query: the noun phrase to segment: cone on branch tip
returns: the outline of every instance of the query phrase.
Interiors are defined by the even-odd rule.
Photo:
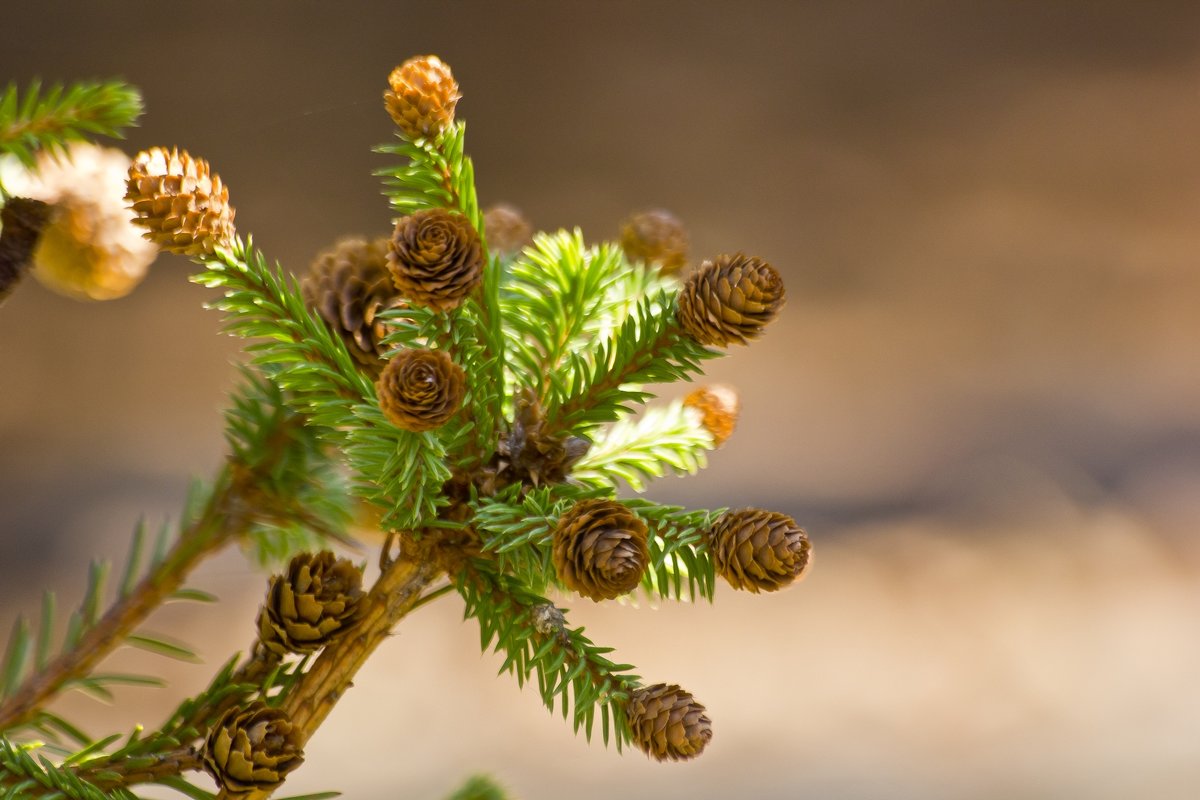
[[[184,255],[197,256],[209,254],[218,246],[227,246],[235,239],[234,210],[229,204],[227,188],[205,160],[191,157],[187,152],[172,148],[155,147],[138,153],[128,171],[125,199],[134,213],[134,224],[146,229],[142,236],[157,245],[161,250]]]
[[[790,517],[782,513],[752,509],[744,509],[724,513],[708,531],[708,545],[715,569],[733,588],[754,592],[780,590],[802,577],[811,562],[811,544],[805,531]]]
[[[465,394],[466,378],[464,370],[452,360],[444,350],[403,349],[387,363],[376,385],[381,408],[390,421],[398,427],[408,431],[419,432],[440,428],[459,410]]]
[[[719,447],[730,438],[736,426],[740,411],[740,400],[735,389],[725,384],[716,384],[696,389],[687,395],[683,402],[685,407],[692,409],[699,414],[701,426],[712,436],[714,447]]]
[[[612,599],[631,591],[638,586],[649,561],[648,536],[645,523],[625,505],[612,500],[597,498],[577,502],[560,517],[553,535],[553,560],[558,578],[567,588],[595,601]]]
[[[250,797],[262,792],[268,792],[280,786],[288,774],[303,762],[302,744],[299,731],[281,710],[268,707],[256,700],[247,708],[233,707],[223,715],[207,736],[203,754],[203,763],[206,770],[229,796],[237,798]]]
[[[439,311],[450,310],[460,305],[481,281],[484,267],[481,239],[471,223],[464,215],[438,208],[413,213],[397,220],[391,241],[388,262],[394,285],[405,300]]]
[[[401,304],[399,293],[395,288],[387,262],[389,246],[387,237],[368,241],[357,237],[340,240],[332,249],[320,254],[311,266],[301,285],[306,304],[317,312],[344,342],[350,354],[373,378],[377,378],[383,367],[386,349],[381,341],[388,331],[379,316],[380,312]]]
[[[772,266],[762,259],[739,253],[731,256],[724,255],[703,264],[687,278],[677,300],[677,320],[686,333],[703,346],[726,346],[733,343],[744,344],[760,335],[764,327],[774,319],[785,303],[785,291],[781,276]]]
[[[533,229],[529,222],[519,210],[509,204],[498,204],[486,210],[484,214],[484,229],[489,252],[501,255],[513,255],[533,242]]]
[[[664,273],[673,275],[681,271],[686,263],[689,245],[687,231],[682,222],[670,212],[662,209],[656,209],[636,213],[624,222],[621,228],[620,244],[627,256],[631,259],[658,266]]]
[[[650,757],[658,761],[691,759],[700,754],[712,738],[711,722],[704,706],[694,700],[693,696],[677,685],[657,684],[635,690],[624,707],[631,732],[633,743]]]
[[[433,138],[453,123],[456,105],[462,95],[449,67],[435,55],[413,57],[393,69],[388,78],[389,87],[384,93],[385,108],[403,135],[408,139]]]
[[[338,559],[331,551],[322,551],[316,554],[302,553],[292,558],[285,573],[271,577],[266,598],[257,619],[259,641],[268,650],[279,657],[290,653],[307,654],[315,652],[352,628],[362,616],[362,572],[347,559]]]

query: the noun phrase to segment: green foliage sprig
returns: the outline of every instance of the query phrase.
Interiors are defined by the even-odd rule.
[[[0,153],[12,154],[30,169],[35,165],[37,153],[41,150],[62,152],[68,142],[85,140],[95,136],[121,137],[123,129],[136,123],[143,110],[141,95],[135,88],[121,81],[91,82],[78,82],[68,85],[54,84],[45,90],[36,79],[21,93],[12,82],[0,94]]]

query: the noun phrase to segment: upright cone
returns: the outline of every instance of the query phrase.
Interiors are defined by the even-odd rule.
[[[361,588],[362,572],[347,559],[338,559],[330,550],[314,554],[302,552],[291,559],[286,573],[271,578],[267,595],[258,617],[258,639],[266,649],[277,655],[313,653],[351,629],[360,619],[364,594]]]
[[[215,247],[231,244],[235,234],[233,222],[235,211],[228,203],[228,190],[217,174],[211,172],[207,161],[192,157],[185,151],[155,147],[138,153],[129,169],[125,198],[135,215],[134,223],[146,229],[143,236],[163,250],[174,253],[195,256],[211,253]]]
[[[687,231],[682,222],[674,215],[666,210],[656,209],[637,213],[624,222],[622,226],[620,242],[623,250],[630,258],[658,266],[665,274],[677,274],[686,264],[689,245]]]
[[[385,108],[403,135],[409,139],[432,138],[453,123],[456,104],[462,95],[449,67],[435,55],[411,57],[391,72],[388,79],[389,88],[384,93]]]

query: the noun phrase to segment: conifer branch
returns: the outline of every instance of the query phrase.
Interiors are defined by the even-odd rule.
[[[135,124],[142,111],[141,95],[136,89],[120,81],[74,83],[67,87],[57,83],[43,92],[40,83],[34,80],[20,98],[16,85],[11,83],[0,94],[0,153],[14,154],[28,169],[34,166],[37,152],[42,149],[62,151],[68,142],[84,140],[92,136],[100,135],[119,138],[123,128]]]
[[[499,671],[513,674],[521,686],[535,677],[543,702],[552,713],[558,707],[564,719],[571,719],[576,733],[582,728],[590,742],[597,710],[600,716],[602,740],[608,744],[611,737],[618,751],[630,740],[623,703],[640,682],[631,665],[614,663],[606,657],[613,649],[596,646],[578,629],[567,627],[563,613],[545,598],[527,589],[517,578],[494,572],[486,562],[475,560],[458,575],[457,583],[466,603],[465,616],[476,618],[480,625],[481,648],[486,652],[490,647],[506,656]]]
[[[262,531],[262,524],[274,525],[299,513],[322,521],[327,515],[296,503],[297,495],[316,494],[303,486],[312,479],[312,460],[296,452],[304,447],[304,425],[297,415],[262,411],[261,406],[274,400],[256,393],[265,384],[252,381],[245,385],[230,415],[229,434],[232,452],[208,495],[186,519],[173,545],[152,559],[152,566],[144,577],[134,581],[144,538],[140,527],[135,536],[119,599],[100,617],[102,574],[93,570],[91,588],[67,635],[65,650],[47,661],[52,611],[44,612],[35,669],[0,700],[0,732],[37,722],[42,707],[60,691],[73,685],[102,692],[104,681],[86,676],[111,650],[128,640],[173,655],[190,656],[190,652],[160,637],[130,637],[155,608],[174,596],[203,600],[204,594],[180,592],[189,573],[204,559],[229,542]],[[237,410],[260,423],[255,427],[239,426]],[[8,660],[21,668],[26,658]]]
[[[573,479],[590,485],[616,487],[622,481],[635,491],[642,492],[650,480],[663,476],[668,469],[678,474],[694,474],[707,465],[706,452],[714,448],[714,438],[685,407],[680,399],[664,407],[651,408],[634,420],[621,419],[606,429],[572,471]]]
[[[367,612],[352,634],[339,638],[326,647],[291,688],[280,706],[301,732],[300,743],[306,742],[312,736],[340,698],[350,687],[354,677],[370,655],[387,637],[397,622],[419,604],[424,589],[434,582],[444,571],[437,561],[435,536],[424,536],[419,542],[402,536],[402,553],[379,577],[362,603]]]

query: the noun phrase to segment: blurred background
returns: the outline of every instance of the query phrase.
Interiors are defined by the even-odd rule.
[[[580,225],[591,240],[613,237],[630,211],[665,206],[689,224],[695,260],[739,249],[767,258],[785,274],[789,307],[761,341],[711,365],[710,377],[741,388],[740,429],[697,478],[660,480],[648,494],[667,503],[768,507],[792,514],[812,535],[816,563],[805,582],[775,596],[744,596],[720,587],[714,606],[636,608],[571,600],[572,618],[649,680],[681,683],[709,707],[716,735],[698,761],[664,766],[588,744],[478,651],[477,628],[452,595],[406,619],[311,743],[287,793],[340,788],[350,798],[440,798],[472,771],[490,772],[526,800],[625,796],[669,798],[1195,798],[1200,790],[1200,224],[1200,6],[1194,3],[790,2],[214,3],[199,5],[8,3],[0,27],[0,81],[122,76],[143,89],[148,112],[126,146],[178,145],[209,159],[230,187],[239,229],[295,271],[343,233],[387,234],[390,216],[371,171],[387,162],[369,149],[393,135],[380,101],[388,70],[412,54],[439,53],[459,78],[482,202],[513,202],[541,229]],[[213,295],[187,282],[188,261],[165,255],[129,298],[81,305],[26,281],[0,312],[0,624],[4,630],[51,585],[65,604],[78,596],[91,557],[120,558],[138,517],[157,523],[177,514],[189,478],[210,474],[222,458],[221,411],[240,351],[201,304]],[[186,634],[207,664],[150,663],[172,679],[168,690],[128,690],[113,709],[73,696],[59,704],[102,732],[160,719],[235,649],[245,649],[266,578],[234,550],[206,564],[191,582],[222,597],[219,607],[167,607],[147,627]],[[113,669],[145,661],[120,650]]]

